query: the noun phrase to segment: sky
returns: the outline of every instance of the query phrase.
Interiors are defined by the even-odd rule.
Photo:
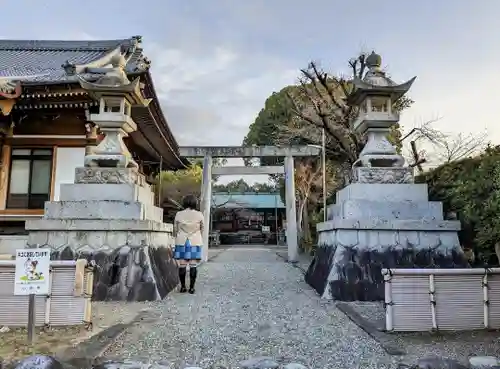
[[[146,1],[116,0],[99,1],[53,0],[45,2],[18,0],[3,3],[4,20],[0,24],[0,36],[9,39],[115,39],[143,35],[145,54],[152,60],[152,73],[165,115],[179,145],[239,145],[269,95],[296,81],[300,70],[311,60],[318,61],[326,71],[337,74],[348,72],[347,60],[362,51],[376,50],[382,57],[384,66],[395,81],[402,82],[418,76],[409,94],[416,103],[402,115],[401,123],[406,131],[416,124],[439,117],[436,128],[452,133],[488,132],[488,138],[494,143],[500,144],[500,125],[497,120],[499,103],[496,90],[500,83],[500,21],[500,0],[422,0],[418,1],[380,0],[337,1],[329,0],[153,0]]]

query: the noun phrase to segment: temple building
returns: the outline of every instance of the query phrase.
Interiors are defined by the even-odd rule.
[[[221,244],[276,244],[284,241],[284,229],[286,226],[286,208],[281,198],[279,193],[251,193],[247,192],[235,193],[213,192],[212,226],[212,233],[217,233],[217,238]]]
[[[98,127],[89,120],[90,114],[98,113],[99,103],[80,84],[78,76],[83,76],[88,81],[97,80],[118,56],[125,64],[123,69],[131,81],[140,78],[140,89],[144,98],[151,100],[147,106],[130,106],[130,115],[139,127],[124,140],[134,160],[142,173],[151,178],[160,170],[185,168],[187,161],[179,156],[177,143],[173,136],[159,103],[150,71],[150,61],[144,56],[140,35],[121,40],[87,41],[0,40],[0,254],[4,243],[12,248],[25,246],[25,220],[41,217],[44,212],[44,202],[59,200],[59,188],[62,183],[73,183],[76,167],[83,167],[85,152],[89,153],[102,137]]]

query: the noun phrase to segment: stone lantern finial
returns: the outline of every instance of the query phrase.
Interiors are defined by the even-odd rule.
[[[371,51],[373,52],[367,57],[365,62],[367,67],[371,69],[374,68],[380,68],[381,66],[382,61],[382,57],[378,54],[375,53],[375,51]]]

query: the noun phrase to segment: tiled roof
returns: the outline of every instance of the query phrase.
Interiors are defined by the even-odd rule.
[[[0,40],[0,77],[21,77],[22,83],[60,83],[76,81],[76,76],[67,76],[62,65],[67,62],[79,65],[91,63],[103,57],[119,47],[125,50],[129,49],[134,51],[127,65],[127,71],[131,73],[137,69],[137,62],[142,58],[142,49],[139,47],[133,50],[132,46],[138,42],[141,38],[133,37],[129,39],[98,41],[68,41],[46,40]]]
[[[130,74],[143,72],[144,79],[148,84],[146,88],[149,97],[154,97],[154,102],[144,109],[134,108],[133,114],[138,123],[140,134],[136,132],[136,139],[141,140],[147,151],[159,160],[163,158],[165,166],[170,169],[182,168],[189,164],[187,159],[180,158],[178,154],[178,146],[169,128],[158,101],[148,69],[149,61],[144,57],[141,42],[141,36],[135,36],[128,39],[84,41],[44,40],[0,40],[0,78],[5,77],[14,81],[20,80],[23,85],[40,85],[78,82],[77,76],[68,74],[63,66],[68,64],[82,67],[103,67],[111,55],[118,50],[123,54],[128,61],[126,67],[126,72]],[[98,78],[96,74],[83,73],[79,75],[88,80]]]
[[[235,193],[231,194],[225,193],[213,193],[212,197],[214,206],[224,208],[255,208],[259,209],[280,208],[286,208],[279,194],[265,193]]]

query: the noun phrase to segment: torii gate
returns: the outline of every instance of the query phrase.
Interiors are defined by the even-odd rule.
[[[282,147],[274,146],[253,146],[249,147],[231,146],[214,146],[180,147],[180,155],[189,158],[204,158],[203,169],[201,208],[206,226],[203,234],[204,246],[203,255],[205,262],[208,254],[210,216],[212,197],[212,175],[250,175],[285,174],[286,207],[287,231],[288,262],[297,262],[298,244],[296,216],[296,202],[294,178],[294,157],[318,156],[321,150],[319,147],[302,145]],[[212,167],[212,158],[261,158],[264,157],[285,157],[285,166],[234,167]]]

